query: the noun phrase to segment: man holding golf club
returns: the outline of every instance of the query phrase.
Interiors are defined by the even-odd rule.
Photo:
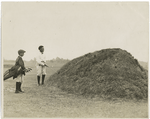
[[[46,57],[44,53],[44,45],[43,47],[42,45],[38,47],[38,49],[40,52],[38,56],[36,57],[36,61],[37,75],[38,86],[40,86],[40,80],[41,74],[42,76],[42,83],[41,84],[44,85],[44,81],[46,73],[46,65],[47,67],[46,62]]]

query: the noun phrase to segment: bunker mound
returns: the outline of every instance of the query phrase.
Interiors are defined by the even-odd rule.
[[[148,96],[148,71],[142,67],[139,63],[131,54],[124,50],[117,48],[113,48],[115,49],[104,49],[93,53],[89,53],[83,56],[76,58],[69,62],[61,68],[58,72],[51,76],[47,82],[47,86],[54,85],[58,87],[62,90],[66,91],[70,93],[79,94],[84,96],[88,96],[92,97],[97,96],[107,99],[116,98],[137,99],[146,99]]]

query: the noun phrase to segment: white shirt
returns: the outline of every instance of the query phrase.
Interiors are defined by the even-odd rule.
[[[46,56],[43,52],[43,54],[40,52],[38,56],[36,58],[36,64],[39,65],[39,64],[44,65],[43,61],[42,63],[43,60],[46,64]]]

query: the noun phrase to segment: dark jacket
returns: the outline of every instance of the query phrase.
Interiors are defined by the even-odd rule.
[[[22,58],[23,57],[18,56],[18,58],[16,60],[15,66],[13,66],[10,70],[10,71],[13,75],[13,79],[17,77],[18,75],[23,74],[25,75],[25,70],[24,72],[25,69],[24,62]]]

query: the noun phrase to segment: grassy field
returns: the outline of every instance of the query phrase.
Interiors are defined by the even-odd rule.
[[[33,66],[33,70],[26,75],[22,88],[25,92],[26,93],[15,94],[15,80],[11,79],[9,79],[3,82],[4,87],[3,90],[4,94],[3,97],[4,101],[3,106],[3,116],[6,118],[11,118],[9,117],[15,118],[19,117],[20,118],[24,118],[28,117],[35,118],[51,118],[55,117],[67,118],[65,117],[72,118],[125,118],[148,118],[148,102],[146,101],[134,102],[136,101],[105,101],[97,98],[91,99],[87,99],[83,97],[70,94],[68,94],[53,86],[48,87],[44,86],[37,86],[36,74],[36,70]],[[46,80],[48,80],[49,76],[56,72],[56,71],[62,66],[58,64],[56,68],[53,64],[53,68],[47,68],[47,73]],[[9,68],[5,67],[4,71]]]

